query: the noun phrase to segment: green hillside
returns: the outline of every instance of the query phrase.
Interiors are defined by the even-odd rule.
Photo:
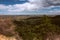
[[[44,15],[45,16],[39,17],[32,17],[18,21],[17,20],[13,20],[14,25],[16,25],[15,31],[19,34],[19,36],[23,38],[23,40],[46,40],[47,37],[48,39],[50,35],[52,37],[54,35],[59,35],[60,33],[60,17],[59,19],[60,16],[49,17]]]

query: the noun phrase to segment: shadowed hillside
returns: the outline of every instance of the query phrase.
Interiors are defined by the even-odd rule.
[[[36,17],[34,16],[34,17],[30,17],[31,18],[23,19],[23,20],[17,21],[17,20],[13,21],[16,26],[16,29],[15,30],[16,32],[18,32],[19,35],[23,38],[23,40],[55,40],[56,37],[56,40],[60,40],[60,37],[58,37],[60,35],[60,26],[59,26],[59,21],[60,21],[59,19],[60,19],[59,17],[60,17],[60,16],[57,17],[57,16],[54,16],[54,17],[49,17],[49,16],[42,16],[42,17],[40,17],[38,16]],[[58,23],[55,23],[55,22],[58,22]],[[57,20],[56,18],[58,18]],[[56,24],[58,24],[56,25]],[[59,21],[58,20],[59,20]]]

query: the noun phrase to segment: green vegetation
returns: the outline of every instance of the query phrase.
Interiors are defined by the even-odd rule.
[[[23,40],[45,40],[47,37],[51,35],[54,35],[54,34],[60,34],[60,27],[59,24],[58,25],[53,22],[57,22],[57,21],[55,21],[55,19],[44,15],[43,17],[31,17],[31,18],[27,18],[28,19],[20,20],[20,21],[14,20],[13,22],[16,26],[15,31],[18,32],[19,36],[21,36],[23,38]],[[54,21],[53,21],[54,20]],[[60,21],[60,20],[59,21]]]

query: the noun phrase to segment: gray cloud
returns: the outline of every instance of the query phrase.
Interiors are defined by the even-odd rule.
[[[35,4],[40,7],[44,7],[53,6],[60,6],[60,0],[29,0],[30,3]]]
[[[60,6],[60,0],[46,0],[46,3],[50,4],[48,5]]]

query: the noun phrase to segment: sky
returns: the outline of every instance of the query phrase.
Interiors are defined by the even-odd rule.
[[[60,0],[0,0],[0,15],[60,15]]]

